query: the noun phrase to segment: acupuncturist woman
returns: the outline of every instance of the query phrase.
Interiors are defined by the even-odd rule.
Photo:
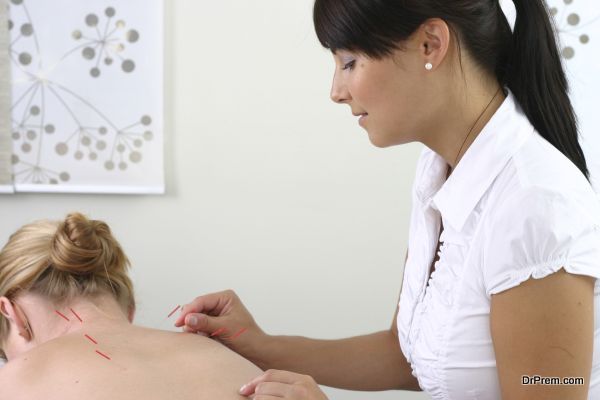
[[[419,141],[425,145],[418,162],[412,195],[409,241],[398,308],[390,329],[362,336],[336,340],[316,340],[302,337],[267,335],[258,325],[232,290],[200,296],[184,307],[176,325],[205,335],[225,326],[230,333],[246,327],[248,331],[234,340],[213,337],[267,371],[246,384],[240,393],[258,400],[290,399],[303,400],[327,399],[317,384],[353,390],[421,390],[438,400],[600,400],[600,289],[600,204],[589,182],[589,174],[578,138],[577,126],[550,16],[543,0],[514,0],[517,17],[513,31],[498,0],[315,0],[314,21],[319,41],[333,53],[336,65],[331,96],[335,102],[348,105],[377,148]],[[562,380],[548,383],[551,376]]]

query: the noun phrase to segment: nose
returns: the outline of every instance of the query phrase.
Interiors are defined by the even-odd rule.
[[[330,96],[331,100],[336,103],[341,104],[347,103],[352,99],[346,85],[343,80],[339,78],[336,71],[334,75],[332,85]]]

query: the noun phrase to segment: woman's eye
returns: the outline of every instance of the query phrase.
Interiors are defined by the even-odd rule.
[[[355,60],[353,60],[349,62],[344,65],[342,69],[344,70],[351,69],[353,68],[355,64]]]

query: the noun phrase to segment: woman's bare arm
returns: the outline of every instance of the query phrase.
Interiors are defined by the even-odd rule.
[[[518,400],[563,400],[587,400],[592,361],[594,318],[593,314],[594,278],[566,273],[563,269],[555,273],[541,279],[529,279],[518,286],[492,296],[490,321],[499,377],[502,393],[502,398]],[[541,384],[523,384],[523,376],[533,377],[535,375],[542,377],[557,377],[560,381]],[[581,378],[584,382],[562,382],[565,377]]]
[[[412,369],[400,349],[396,319],[400,307],[397,307],[390,329],[366,335],[336,340],[319,340],[296,336],[271,336],[251,360],[263,369],[278,369],[291,371],[312,376],[320,384],[349,390],[372,391],[397,389],[402,390],[422,391],[412,373]]]

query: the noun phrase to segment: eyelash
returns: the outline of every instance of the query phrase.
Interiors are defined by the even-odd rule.
[[[355,64],[355,60],[353,60],[345,64],[343,68],[342,69],[342,70],[346,70],[348,69],[352,70]]]

